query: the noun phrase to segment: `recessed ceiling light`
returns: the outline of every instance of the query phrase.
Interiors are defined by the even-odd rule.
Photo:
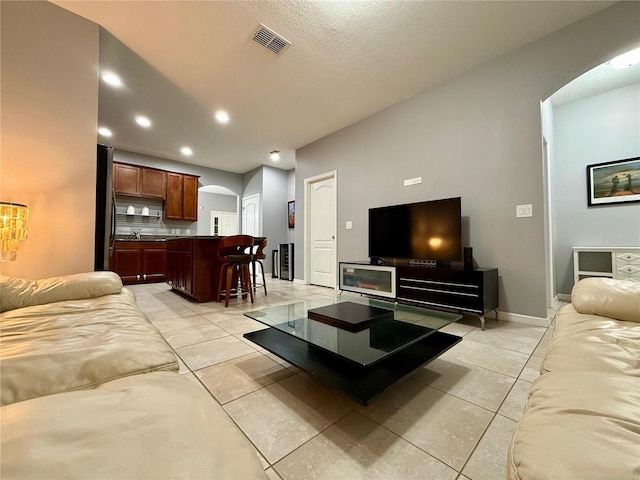
[[[136,116],[135,119],[136,123],[137,123],[141,126],[147,128],[151,126],[151,120],[144,116]]]
[[[215,113],[215,117],[218,122],[222,124],[225,124],[229,122],[229,116],[227,112],[223,110],[219,110]]]
[[[112,135],[112,134],[111,130],[105,127],[101,127],[98,129],[98,133],[103,136],[106,137],[111,137]]]
[[[104,72],[102,76],[102,79],[108,84],[115,87],[118,87],[122,85],[122,82],[119,76],[112,72]]]
[[[276,150],[274,150],[269,153],[269,155],[271,160],[274,161],[279,161],[280,159],[280,152]]]
[[[616,68],[627,68],[640,63],[640,48],[625,53],[616,57],[609,62],[610,65]]]
[[[180,149],[181,153],[186,156],[191,156],[193,153],[192,149],[186,146],[185,146]]]

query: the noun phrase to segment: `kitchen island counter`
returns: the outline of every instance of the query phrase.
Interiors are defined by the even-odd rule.
[[[218,252],[218,243],[222,236],[190,236],[189,237],[167,238],[167,280],[173,291],[178,293],[198,302],[216,301],[218,280],[220,275],[220,265],[217,260]]]

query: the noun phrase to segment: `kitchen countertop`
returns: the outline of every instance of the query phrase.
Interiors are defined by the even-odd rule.
[[[133,235],[115,235],[115,241],[139,242],[158,241],[158,242],[162,241],[166,241],[168,239],[174,237],[169,237],[165,235],[142,235],[141,238],[137,238]]]
[[[196,235],[187,236],[173,235],[146,235],[142,234],[141,238],[136,238],[135,235],[116,235],[115,241],[142,242],[155,241],[163,241],[183,239],[218,239],[224,237],[218,236]]]

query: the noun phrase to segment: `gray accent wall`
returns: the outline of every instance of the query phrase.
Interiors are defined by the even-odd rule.
[[[304,276],[303,253],[304,179],[333,170],[338,172],[337,261],[365,259],[367,255],[367,212],[370,207],[458,196],[462,197],[464,245],[472,247],[477,265],[499,268],[499,310],[517,315],[546,318],[542,146],[540,101],[575,77],[610,57],[631,47],[638,38],[640,3],[623,2],[479,67],[296,151],[296,279]],[[516,204],[532,204],[534,217],[515,218]],[[402,180],[422,176],[422,184],[404,187]],[[353,230],[344,230],[346,220],[353,221]]]
[[[289,201],[295,201],[295,184],[296,176],[295,169],[287,171],[287,205]],[[289,229],[287,220],[287,243],[295,243],[295,229]],[[299,246],[302,248],[302,245]]]
[[[197,224],[197,235],[211,235],[211,211],[229,212],[238,213],[238,218],[241,218],[238,212],[238,196],[226,195],[199,191],[198,194],[198,204],[199,214]],[[238,227],[238,232],[240,231],[240,227]]]
[[[267,258],[263,261],[266,272],[272,272],[272,264],[271,251],[278,248],[279,243],[288,243],[287,234],[287,179],[288,175],[286,171],[267,166],[262,167],[263,173],[263,191],[261,208],[263,217],[263,236],[267,237],[268,245],[265,251]]]
[[[262,194],[263,184],[263,170],[261,166],[242,175],[243,183],[243,197],[245,197],[257,194]]]
[[[640,246],[640,204],[636,203],[595,206],[589,207],[587,203],[587,185],[586,166],[588,165],[640,156],[640,82],[583,100],[570,103],[555,109],[553,118],[554,136],[552,182],[554,209],[556,283],[560,294],[570,294],[573,287],[573,269],[572,246],[614,247]],[[640,192],[640,184],[636,188]]]

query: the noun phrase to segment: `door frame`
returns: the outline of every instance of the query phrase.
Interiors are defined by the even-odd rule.
[[[542,139],[543,169],[543,189],[545,252],[546,299],[546,304],[547,308],[552,308],[557,296],[555,282],[554,245],[553,239],[554,235],[553,207],[553,203],[551,163],[551,147],[547,140],[543,135]]]
[[[338,289],[337,274],[337,249],[338,243],[337,212],[338,208],[337,203],[337,193],[338,189],[337,174],[337,169],[310,177],[304,179],[304,227],[303,234],[304,256],[304,275],[303,280],[304,284],[310,284],[310,273],[311,241],[310,228],[311,224],[310,211],[310,206],[311,188],[315,183],[329,179],[334,179],[334,215],[335,223],[334,227],[335,235],[335,239],[332,260],[335,268],[334,289]]]

